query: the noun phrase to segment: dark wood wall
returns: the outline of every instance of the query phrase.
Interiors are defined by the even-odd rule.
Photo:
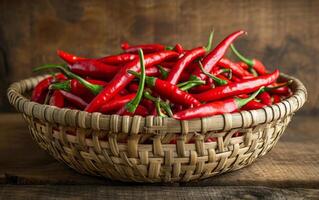
[[[215,44],[227,34],[237,29],[244,29],[248,31],[248,36],[240,38],[236,43],[245,55],[259,57],[272,69],[279,66],[282,71],[300,78],[306,85],[309,92],[309,101],[301,112],[305,114],[319,114],[318,98],[319,94],[318,86],[319,64],[319,0],[289,0],[232,1],[182,0],[146,0],[130,1],[118,0],[76,1],[54,0],[0,0],[0,111],[11,111],[5,96],[7,85],[13,81],[32,76],[31,68],[45,63],[55,63],[59,61],[54,51],[59,48],[84,56],[101,56],[106,54],[119,52],[119,42],[126,40],[132,43],[160,42],[166,44],[182,43],[187,47],[205,44],[209,33],[214,27],[215,31]]]

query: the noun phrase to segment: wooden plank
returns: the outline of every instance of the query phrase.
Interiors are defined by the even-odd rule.
[[[131,199],[194,199],[213,199],[217,198],[230,199],[302,199],[316,199],[319,195],[319,190],[313,189],[297,189],[299,188],[284,189],[264,187],[248,186],[244,187],[228,186],[224,187],[220,186],[210,187],[197,187],[191,190],[189,188],[181,187],[158,187],[150,186],[122,187],[89,186],[50,186],[46,185],[28,186],[29,185],[21,186],[15,186],[5,185],[0,187],[0,199],[34,199],[45,198],[64,199],[68,198],[77,199]]]
[[[222,175],[210,178],[197,182],[177,184],[172,185],[193,186],[207,186],[236,185],[240,186],[247,185],[277,187],[296,187],[319,188],[319,162],[318,158],[319,152],[318,146],[319,140],[316,127],[314,124],[318,122],[318,118],[312,117],[300,117],[296,116],[286,132],[272,151],[268,154],[250,166],[240,170]],[[81,175],[70,169],[63,164],[57,162],[35,144],[28,133],[26,125],[21,116],[17,114],[0,114],[0,123],[2,140],[0,140],[0,183],[19,184],[82,184],[127,185],[142,185],[144,184],[122,183],[94,177]]]
[[[300,78],[306,85],[309,90],[309,101],[302,112],[310,114],[319,113],[318,99],[319,95],[318,84],[312,84],[319,74],[319,69],[316,65],[319,61],[319,26],[318,19],[319,1],[313,0],[286,0],[234,1],[228,0],[224,1],[172,0],[143,0],[128,2],[123,0],[68,1],[33,0],[33,3],[16,0],[1,0],[0,6],[0,111],[8,110],[10,107],[6,100],[5,89],[10,82],[22,79],[33,75],[31,68],[46,63],[54,63],[61,62],[55,53],[56,49],[60,48],[82,56],[96,57],[111,53],[116,53],[120,51],[119,44],[124,41],[128,41],[134,44],[143,43],[161,42],[167,45],[173,45],[178,42],[189,48],[205,44],[210,31],[214,28],[215,32],[214,45],[232,31],[242,28],[249,32],[248,37],[241,37],[236,43],[238,47],[245,55],[261,58],[271,70],[280,65],[282,71]]]

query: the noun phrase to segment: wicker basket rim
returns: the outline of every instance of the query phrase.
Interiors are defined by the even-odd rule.
[[[137,133],[141,132],[152,133],[181,133],[186,134],[189,132],[205,133],[211,131],[230,130],[230,129],[250,127],[264,123],[264,124],[278,119],[295,112],[304,104],[307,98],[307,90],[300,80],[291,76],[281,73],[282,78],[293,80],[293,82],[290,86],[293,92],[292,96],[278,103],[257,110],[243,111],[232,113],[228,113],[202,118],[198,118],[190,120],[179,120],[172,118],[163,118],[156,116],[149,116],[145,117],[139,116],[130,116],[108,115],[97,112],[90,113],[83,111],[64,108],[58,108],[54,106],[39,104],[30,100],[23,95],[26,92],[31,90],[39,81],[48,76],[46,75],[28,78],[11,84],[7,91],[9,102],[19,111],[25,114],[47,122],[60,124],[66,126],[97,130],[102,130],[114,132],[118,132]],[[123,127],[123,124],[130,124],[130,127]]]

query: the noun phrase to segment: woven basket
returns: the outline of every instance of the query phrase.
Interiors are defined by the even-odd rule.
[[[281,77],[293,80],[291,87],[294,95],[283,101],[261,109],[241,112],[185,121],[181,121],[170,118],[132,116],[104,115],[100,113],[88,113],[83,111],[67,109],[62,109],[52,106],[38,104],[29,100],[29,95],[34,86],[46,76],[40,76],[23,80],[12,84],[8,90],[8,97],[10,102],[24,117],[28,124],[31,135],[36,142],[58,160],[63,162],[80,173],[106,177],[114,180],[144,182],[184,182],[201,179],[242,168],[252,163],[255,159],[264,155],[273,148],[290,121],[292,116],[305,102],[307,95],[306,89],[300,81],[292,77],[282,74]],[[206,143],[208,137],[214,137],[216,141]],[[168,144],[173,138],[177,140],[176,144]]]

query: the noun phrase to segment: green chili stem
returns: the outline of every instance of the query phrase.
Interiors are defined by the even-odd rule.
[[[192,88],[197,86],[202,85],[202,83],[198,81],[189,81],[189,83],[179,88],[181,89],[179,90],[186,91]]]
[[[165,102],[161,100],[159,103],[160,105],[165,111],[168,115],[168,116],[172,117],[173,115],[173,113],[168,103]],[[151,95],[148,91],[144,91],[144,96],[145,98],[150,100],[154,102],[155,103],[157,99]]]
[[[126,108],[129,112],[134,113],[140,102],[143,96],[144,89],[145,85],[145,78],[146,80],[145,70],[144,55],[142,49],[139,49],[138,51],[140,62],[141,74],[139,78],[139,86],[135,97],[131,101],[126,104]]]
[[[224,72],[228,73],[228,79],[232,79],[232,70],[230,69],[225,68],[221,69],[222,71],[223,72],[217,74],[226,73]]]
[[[214,35],[214,30],[212,30],[212,32],[210,34],[207,45],[208,46],[204,47],[205,51],[207,52],[211,51],[212,47],[212,42]]]
[[[57,69],[59,70],[68,77],[71,78],[78,80],[81,84],[87,88],[95,95],[99,94],[103,88],[103,86],[99,85],[93,84],[87,81],[78,75],[75,74],[71,72],[67,65],[63,64],[59,65],[60,64],[48,64],[38,67],[37,67],[32,70],[36,72],[39,71],[49,69]]]
[[[162,117],[167,117],[161,110],[161,106],[160,101],[161,101],[158,97],[155,102],[155,104],[156,110],[159,116]]]
[[[205,84],[205,81],[201,80],[191,80],[189,81],[188,81],[177,84],[178,87],[181,88],[186,85],[193,83],[197,85],[197,86],[200,85]]]
[[[261,87],[260,89],[255,92],[249,97],[244,99],[238,98],[237,97],[236,101],[238,105],[238,108],[240,108],[247,104],[249,102],[253,100],[259,93],[263,92],[264,88],[265,87]]]
[[[69,92],[71,91],[71,89],[70,84],[71,80],[66,80],[68,81],[54,83],[49,86],[49,89],[56,90],[61,89],[59,90],[63,90]]]
[[[154,77],[145,76],[145,81],[147,85],[154,86],[155,84],[156,78]],[[130,70],[127,71],[127,72],[139,78],[139,79],[141,78],[141,74],[137,72]]]
[[[231,48],[234,54],[242,61],[247,64],[251,67],[255,66],[254,65],[254,61],[251,59],[249,59],[245,57],[237,50],[233,44],[231,44]]]
[[[264,91],[269,91],[280,88],[286,86],[288,86],[292,84],[293,80],[290,80],[284,83],[279,84],[275,86],[270,87],[266,87],[265,86]]]
[[[205,70],[201,62],[199,62],[199,66],[202,72],[207,76],[212,79],[219,85],[224,85],[228,84],[228,81],[221,79],[211,74]]]
[[[167,46],[166,45],[165,50],[173,50],[175,48],[171,46]]]
[[[158,68],[163,78],[166,79],[167,78],[169,73],[160,65],[157,65]]]

